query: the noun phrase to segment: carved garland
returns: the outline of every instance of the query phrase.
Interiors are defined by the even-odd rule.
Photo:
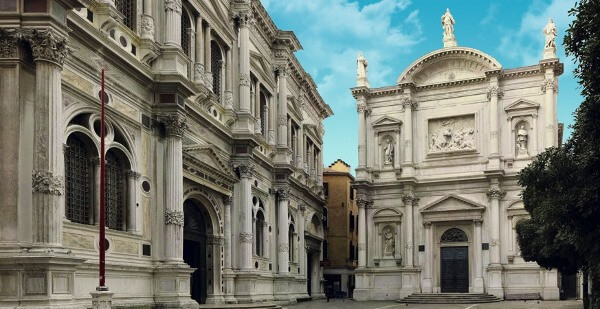
[[[52,172],[48,171],[34,171],[32,175],[32,189],[33,193],[39,193],[59,196],[63,194],[64,184],[62,176],[54,176]]]
[[[286,243],[282,243],[284,244],[279,244],[278,251],[281,252],[288,252],[289,250],[289,245]]]

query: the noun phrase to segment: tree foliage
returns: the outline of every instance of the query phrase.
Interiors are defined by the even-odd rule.
[[[520,222],[517,227],[519,245],[526,260],[538,262],[543,267],[556,268],[568,274],[578,269],[588,271],[592,280],[592,308],[600,308],[600,0],[582,0],[577,2],[569,14],[575,17],[565,34],[564,43],[567,55],[573,57],[577,65],[574,73],[578,80],[584,100],[575,112],[575,121],[571,138],[563,147],[547,149],[529,166],[521,171],[519,178],[519,184],[524,187],[523,196],[525,207],[531,215],[531,219]]]

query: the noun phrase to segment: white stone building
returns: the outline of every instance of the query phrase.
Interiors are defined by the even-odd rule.
[[[563,66],[556,57],[556,29],[551,21],[545,30],[546,46],[540,46],[540,63],[518,68],[504,68],[496,59],[476,49],[458,46],[453,30],[454,20],[448,11],[442,18],[444,47],[429,53],[416,60],[399,75],[396,85],[373,89],[368,84],[366,59],[360,54],[357,63],[357,86],[351,90],[357,102],[359,137],[359,163],[354,184],[358,191],[359,205],[359,257],[354,298],[358,300],[402,298],[413,293],[472,292],[509,298],[519,294],[538,295],[544,299],[558,299],[558,271],[541,269],[536,263],[525,262],[520,256],[514,225],[528,215],[519,196],[521,189],[517,183],[517,173],[547,147],[559,145],[559,136],[556,109],[557,103],[558,77],[563,71]]]
[[[99,162],[100,67],[106,66],[107,253],[106,275],[114,306],[195,307],[199,303],[293,302],[300,298],[323,297],[321,254],[323,235],[322,149],[323,119],[333,114],[320,96],[313,81],[293,54],[302,47],[292,32],[279,30],[258,0],[49,0],[4,0],[0,5],[0,178],[0,307],[79,308],[92,306],[90,293],[98,286]]]

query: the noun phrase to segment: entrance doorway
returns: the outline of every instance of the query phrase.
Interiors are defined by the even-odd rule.
[[[567,274],[561,274],[561,293],[560,298],[564,300],[569,299],[577,299],[577,287],[578,289],[577,280],[577,275],[576,273],[574,274],[565,275]]]
[[[310,296],[312,296],[312,274],[313,270],[312,263],[312,255],[311,253],[307,253],[306,266],[307,264],[307,294]]]
[[[208,273],[209,257],[207,243],[207,236],[212,233],[212,227],[210,221],[209,216],[204,207],[200,202],[193,200],[186,200],[184,203],[184,231],[183,254],[184,262],[188,264],[191,268],[197,268],[192,274],[190,280],[190,288],[191,298],[202,304],[206,302],[208,287]]]
[[[468,258],[468,247],[465,246],[461,247],[441,247],[441,293],[468,293],[469,287]]]

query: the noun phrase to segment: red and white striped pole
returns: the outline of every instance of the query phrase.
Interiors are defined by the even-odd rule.
[[[100,131],[101,135],[100,164],[100,203],[99,226],[99,248],[100,252],[99,259],[99,285],[98,290],[108,290],[105,284],[105,207],[105,135],[105,93],[104,89],[105,85],[105,70],[102,66],[101,75],[101,126]]]

